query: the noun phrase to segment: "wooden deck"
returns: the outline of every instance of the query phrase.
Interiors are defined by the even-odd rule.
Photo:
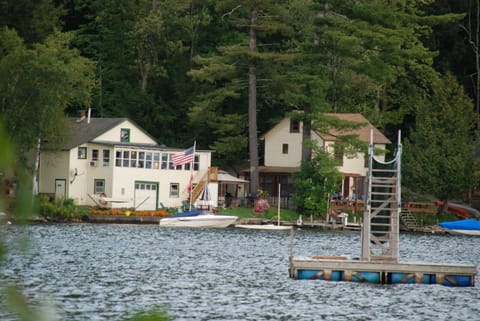
[[[335,210],[353,213],[362,213],[365,209],[365,203],[361,200],[332,200],[330,203],[330,207]],[[437,213],[439,207],[433,202],[415,202],[409,201],[407,202],[402,202],[402,210],[408,211],[412,213],[416,213],[433,214]]]

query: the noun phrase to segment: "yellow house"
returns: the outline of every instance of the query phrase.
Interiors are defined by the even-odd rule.
[[[210,168],[211,160],[211,150],[195,150],[193,163],[175,166],[172,161],[172,154],[184,151],[183,149],[161,146],[146,132],[127,118],[92,118],[83,116],[71,120],[69,133],[65,145],[56,150],[45,148],[41,148],[38,176],[38,192],[57,198],[72,198],[77,205],[100,205],[113,208],[133,208],[137,210],[153,210],[163,207],[180,207],[188,197],[188,187],[191,182],[191,176],[200,176]],[[213,204],[217,202],[217,185],[210,186]]]
[[[301,163],[303,126],[302,122],[289,118],[285,118],[261,137],[264,142],[264,165],[259,167],[259,176],[261,188],[273,196],[278,195],[278,184],[281,184],[282,193],[289,193],[294,191],[292,173],[298,171]],[[364,117],[360,114],[354,113],[328,114],[342,120],[366,124],[359,128],[341,132],[333,129],[326,135],[313,130],[310,138],[326,150],[333,152],[334,145],[340,135],[358,135],[358,139],[363,142],[370,143],[370,131],[373,130],[373,141],[376,149],[385,150],[390,141]],[[363,193],[363,189],[367,168],[364,154],[359,152],[356,156],[344,155],[339,155],[341,164],[338,169],[345,175],[339,190],[345,197],[351,197],[354,193],[360,197]]]

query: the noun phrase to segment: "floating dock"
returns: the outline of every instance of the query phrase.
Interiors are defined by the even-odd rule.
[[[308,258],[297,258],[293,256],[293,229],[291,235],[289,276],[294,279],[305,280],[317,279],[321,280],[338,281],[363,282],[381,284],[411,283],[416,284],[438,284],[448,286],[461,286],[466,287],[475,285],[476,266],[467,264],[453,264],[410,262],[400,262],[399,257],[399,221],[401,209],[401,179],[400,172],[401,154],[400,131],[398,139],[398,146],[393,160],[386,162],[376,159],[374,155],[373,132],[371,132],[369,151],[369,166],[367,176],[367,196],[361,230],[361,257],[357,260],[353,260],[340,256],[315,256]]]
[[[322,258],[318,259],[314,258],[292,258],[290,264],[290,277],[294,279],[303,280],[316,280],[339,281],[362,282],[380,284],[435,284],[449,286],[460,286],[467,287],[475,285],[476,266],[472,265],[446,264],[429,263],[399,262],[390,263],[384,262],[373,262],[333,258],[334,259]]]

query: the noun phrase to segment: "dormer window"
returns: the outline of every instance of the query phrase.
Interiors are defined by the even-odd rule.
[[[296,120],[290,119],[290,132],[293,133],[299,133],[300,131],[300,121]]]
[[[122,128],[120,132],[120,141],[123,142],[130,142],[130,129],[124,128]]]

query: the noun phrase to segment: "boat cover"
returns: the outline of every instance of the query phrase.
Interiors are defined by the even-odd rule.
[[[178,213],[177,214],[170,216],[173,218],[184,217],[188,217],[197,216],[203,213],[205,211],[201,210],[191,210],[193,211],[189,211]]]
[[[480,230],[480,221],[473,219],[466,219],[464,220],[453,221],[447,222],[443,222],[439,223],[439,226],[446,229],[455,230]]]

